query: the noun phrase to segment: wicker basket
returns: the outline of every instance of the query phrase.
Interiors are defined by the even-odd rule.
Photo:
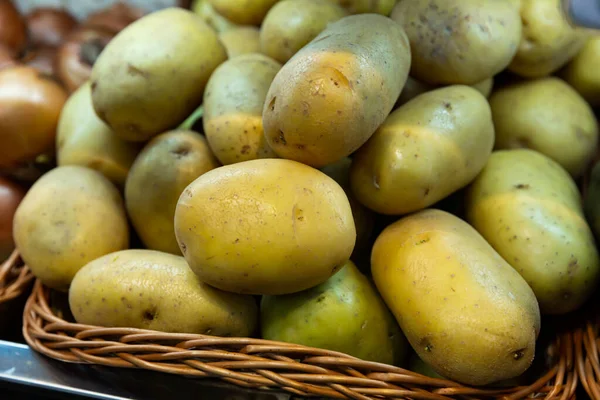
[[[600,400],[600,362],[599,358],[600,338],[600,317],[590,319],[585,327],[576,332],[576,348],[577,358],[576,367],[578,374],[582,377],[581,384],[589,396],[594,400]]]
[[[4,263],[0,265],[0,305],[6,303],[19,297],[27,292],[30,287],[34,277],[28,267],[24,265],[20,259],[18,252],[15,250],[11,255]]]
[[[251,338],[222,338],[204,335],[186,334],[171,334],[147,330],[124,328],[104,328],[68,322],[51,303],[53,292],[37,281],[25,307],[23,333],[28,344],[35,350],[52,358],[67,362],[95,364],[114,367],[144,369],[198,378],[217,378],[236,385],[250,388],[284,390],[297,395],[349,399],[384,399],[401,398],[424,399],[479,399],[483,398],[510,399],[538,398],[551,399],[574,399],[578,380],[574,365],[574,341],[571,332],[557,334],[544,353],[552,355],[553,365],[529,386],[493,389],[468,387],[451,381],[430,378],[393,366],[365,361],[340,353],[291,344]]]

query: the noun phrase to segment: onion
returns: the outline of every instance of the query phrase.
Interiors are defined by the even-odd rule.
[[[25,46],[27,38],[27,30],[25,22],[23,18],[11,0],[0,0],[0,43],[7,47],[11,51],[13,55],[19,55]]]
[[[8,257],[14,248],[14,244],[12,235],[13,219],[16,210],[25,194],[24,189],[18,185],[0,176],[0,263],[8,258]]]
[[[76,30],[59,49],[56,58],[56,72],[57,76],[70,93],[74,91],[82,84],[89,79],[93,65],[100,53],[112,38],[114,33],[96,28],[84,28]]]
[[[94,13],[90,14],[83,23],[84,26],[106,30],[115,34],[124,29],[124,28],[144,15],[144,11],[138,8],[130,6],[122,2],[117,2],[110,7]]]
[[[55,134],[60,113],[67,98],[65,90],[54,80],[29,66],[16,66],[0,70],[0,167],[13,168],[25,163],[54,148]]]
[[[29,43],[34,47],[56,47],[62,44],[71,31],[77,26],[77,20],[67,11],[63,9],[46,7],[41,7],[35,9],[27,15],[26,20],[29,33]]]
[[[27,65],[31,66],[35,68],[42,73],[51,76],[55,76],[55,61],[57,52],[56,48],[50,47],[42,47],[31,51],[26,54],[21,61],[23,63]]]
[[[12,55],[12,51],[9,50],[9,48],[1,44],[0,45],[0,69],[2,69],[9,66],[15,65],[16,62]]]

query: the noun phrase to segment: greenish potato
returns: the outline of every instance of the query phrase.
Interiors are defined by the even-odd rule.
[[[115,252],[104,256],[90,262],[77,273],[69,290],[69,304],[76,321],[81,324],[108,327],[124,327],[155,330],[164,332],[205,334],[215,336],[247,337],[253,334],[257,325],[258,308],[254,299],[250,296],[228,293],[213,288],[199,280],[190,269],[183,257],[157,251],[133,249]]]
[[[489,104],[483,95],[474,89],[463,85],[454,85],[428,92],[418,96],[393,112],[364,146],[355,153],[350,174],[350,179],[353,193],[361,203],[380,214],[397,215],[413,212],[430,206],[469,184],[483,168],[492,151],[494,140],[494,131]]]
[[[534,290],[543,314],[563,314],[576,310],[588,299],[595,289],[600,278],[600,262],[592,233],[584,217],[581,198],[577,186],[569,174],[557,163],[540,153],[526,149],[495,151],[482,172],[468,189],[466,201],[467,219],[514,269],[519,272]]]
[[[260,30],[260,46],[261,52],[284,64],[296,53],[326,28],[329,23],[336,21],[347,15],[347,10],[331,2],[320,0],[283,0],[276,4],[265,17]]]
[[[204,108],[203,125],[204,131],[213,152],[220,162],[225,165],[248,160],[263,158],[273,158],[278,157],[268,144],[263,131],[262,111],[269,88],[274,78],[281,67],[279,63],[265,55],[253,53],[242,55],[227,61],[217,68],[209,80],[204,96],[203,104]]]
[[[320,171],[295,161],[280,159],[262,159],[242,162],[217,168],[199,177],[184,190],[178,202],[175,215],[175,231],[180,248],[193,271],[205,282],[220,289],[237,293],[278,295],[301,291],[322,283],[335,273],[349,259],[355,244],[356,234],[351,207],[343,189],[332,179]]]
[[[234,23],[241,25],[260,25],[270,8],[276,4],[279,0],[207,0],[216,11],[223,16]]]
[[[408,368],[409,370],[428,377],[439,379],[446,379],[435,371],[432,367],[421,359],[416,353],[412,353],[409,359],[409,363]]]
[[[76,272],[89,262],[103,255],[127,248],[129,244],[129,236],[127,219],[121,196],[116,187],[105,177],[97,171],[85,167],[68,165],[57,167],[39,178],[29,190],[17,209],[13,222],[13,232],[15,243],[24,261],[39,280],[48,287],[59,290],[67,290]]]
[[[201,102],[205,86],[213,70],[227,58],[226,52],[217,35],[196,13],[180,8],[167,8],[144,16],[124,29],[107,45],[94,64],[91,75],[92,102],[95,112],[119,137],[131,141],[146,141],[157,134],[173,128],[183,121]]]
[[[484,97],[489,98],[492,92],[494,85],[494,78],[489,78],[475,84],[469,85],[473,88],[479,91]]]
[[[135,230],[146,247],[150,249],[181,255],[174,231],[174,218],[177,202],[184,189],[193,181],[206,172],[215,168],[220,165],[210,150],[205,138],[196,132],[175,130],[156,136],[144,147],[132,166],[125,185],[125,202],[128,213]]]
[[[331,24],[287,62],[276,76],[269,90],[263,113],[264,130],[268,143],[280,157],[294,160],[316,167],[323,167],[351,154],[366,142],[391,111],[406,81],[411,57],[407,38],[401,26],[388,18],[377,14],[359,14],[345,17]]]
[[[352,161],[349,157],[345,157],[335,163],[322,168],[321,171],[335,180],[344,190],[348,198],[352,211],[357,234],[355,247],[352,254],[351,259],[355,260],[370,252],[372,245],[372,240],[375,216],[373,212],[363,205],[357,200],[352,192],[350,182],[350,172]]]
[[[492,77],[506,68],[517,51],[522,29],[518,8],[508,1],[486,0],[432,0],[427,2],[419,0],[403,0],[398,2],[390,17],[403,26],[409,39],[412,54],[411,75],[424,82],[432,84],[474,84]]]
[[[243,54],[252,53],[260,53],[260,47],[259,38],[260,32],[258,28],[253,26],[237,26],[220,33],[219,34],[219,38],[226,50],[229,59]]]
[[[589,177],[589,181],[584,199],[584,210],[586,218],[596,238],[600,240],[600,163],[596,162],[591,171]]]
[[[561,73],[562,78],[568,83],[593,107],[600,107],[600,71],[597,67],[600,63],[600,35],[595,35],[587,40],[583,47],[564,69]]]
[[[263,339],[292,343],[345,353],[364,360],[396,365],[402,364],[407,353],[408,344],[397,323],[374,287],[352,262],[348,261],[339,271],[325,282],[308,290],[292,294],[277,296],[263,296],[260,309],[261,330]]]
[[[191,6],[191,11],[197,14],[210,26],[219,33],[223,32],[229,29],[235,28],[237,25],[232,22],[228,20],[217,12],[216,12],[208,0],[194,0]]]
[[[526,78],[540,78],[551,74],[557,71],[576,55],[584,44],[587,36],[584,30],[573,27],[563,15],[561,0],[528,0],[521,3],[520,11],[523,28],[519,46],[517,51],[508,68],[511,72]]]
[[[485,385],[518,376],[528,369],[534,357],[536,342],[540,329],[540,312],[534,293],[523,278],[496,252],[476,230],[459,218],[440,210],[428,209],[403,218],[385,228],[376,241],[372,251],[371,263],[373,278],[380,294],[396,318],[402,330],[418,356],[439,374],[452,380],[469,385]]]
[[[490,101],[496,134],[495,149],[529,148],[546,155],[557,162],[570,172],[573,177],[579,177],[585,170],[594,156],[598,140],[598,124],[590,106],[573,88],[559,78],[551,77],[535,80],[529,80],[506,86],[495,91],[491,96]]]
[[[332,3],[337,4],[341,6],[346,8],[349,12],[353,14],[370,13],[375,13],[384,15],[389,16],[393,9],[396,4],[397,0],[324,0]]]
[[[424,93],[440,88],[445,86],[427,84],[409,76],[403,89],[396,103],[395,108],[399,107],[416,97]],[[485,80],[470,86],[478,91],[487,98],[490,96],[494,83],[494,78],[489,78]]]
[[[63,107],[57,127],[56,148],[57,164],[61,166],[68,165],[79,165],[96,170],[104,175],[120,188],[124,187],[128,172],[141,147],[134,143],[125,141],[115,134],[96,114],[92,105],[90,81],[88,81],[79,87],[69,98]]]

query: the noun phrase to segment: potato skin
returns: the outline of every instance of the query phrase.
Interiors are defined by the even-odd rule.
[[[141,147],[135,143],[125,141],[115,134],[96,114],[92,106],[90,81],[82,85],[70,96],[62,110],[58,124],[56,143],[57,162],[58,166],[69,165],[79,165],[96,170],[104,175],[120,188],[123,188],[130,168]]]
[[[260,25],[270,8],[276,4],[279,0],[206,0],[211,4],[215,11],[234,23],[242,25]]]
[[[125,202],[128,214],[135,229],[145,246],[150,249],[181,255],[180,249],[175,236],[174,225],[174,218],[177,202],[184,189],[199,176],[208,171],[216,168],[220,165],[212,153],[204,137],[194,131],[181,131],[175,130],[157,136],[148,143],[136,159],[127,178],[125,189]]]
[[[403,26],[409,39],[412,53],[411,76],[430,84],[474,84],[489,78],[506,68],[516,52],[521,35],[521,24],[517,7],[507,1],[481,0],[462,0],[458,1],[438,0],[423,1],[419,0],[403,0],[398,2],[390,17]]]
[[[69,291],[69,304],[76,321],[83,324],[111,327],[128,327],[176,333],[191,333],[208,334],[216,336],[234,336],[245,337],[253,334],[256,327],[258,310],[255,301],[252,297],[224,292],[203,283],[192,272],[183,257],[157,251],[133,249],[114,252],[92,261],[82,268],[76,275]]]
[[[471,227],[459,218],[440,210],[428,209],[401,219],[386,228],[377,239],[372,252],[372,273],[379,292],[395,316],[416,353],[440,375],[465,384],[482,385],[518,376],[530,366],[534,356],[536,340],[540,329],[540,313],[534,294],[523,278]],[[470,352],[464,351],[466,345]]]
[[[494,141],[494,129],[489,106],[485,98],[475,89],[462,85],[455,85],[424,93],[394,111],[365,145],[355,153],[350,174],[352,191],[360,202],[378,213],[392,215],[404,214],[428,207],[468,184],[484,166],[492,150]]]
[[[352,262],[348,261],[338,272],[322,284],[301,292],[279,296],[263,296],[261,302],[261,330],[263,339],[294,343],[307,346],[342,352],[364,360],[396,365],[400,365],[406,357],[408,344],[394,318],[372,284],[357,268]]]
[[[109,253],[127,248],[129,244],[128,226],[122,199],[118,191],[110,181],[97,171],[79,166],[62,166],[51,170],[34,183],[17,209],[13,223],[13,232],[16,245],[22,257],[37,278],[52,289],[67,290],[76,272],[91,260]]]
[[[347,14],[345,9],[333,3],[321,0],[283,0],[276,4],[269,12],[262,23],[260,33],[260,44],[261,52],[283,64],[327,27],[329,23],[339,20]]]
[[[260,50],[259,36],[260,32],[258,28],[253,26],[239,26],[227,30],[219,34],[219,39],[225,47],[229,59],[233,58],[242,54],[253,53],[258,53]]]
[[[561,0],[528,0],[522,2],[520,10],[523,27],[522,37],[517,51],[508,68],[512,72],[526,78],[540,78],[551,74],[563,66],[576,55],[585,42],[586,36],[584,30],[573,28],[565,18],[562,12]]]
[[[208,0],[195,0],[191,6],[191,11],[197,14],[212,28],[217,32],[220,33],[238,26],[224,17],[214,10],[214,9]]]
[[[322,167],[349,155],[365,143],[391,111],[407,78],[410,61],[409,44],[403,29],[389,18],[374,14],[361,14],[345,17],[333,23],[287,62],[274,79],[268,94],[263,113],[264,130],[269,144],[279,156],[301,162],[316,167]]]
[[[384,15],[389,16],[392,10],[396,3],[396,0],[324,0],[326,1],[337,4],[346,8],[349,12],[353,14],[372,13],[376,13]]]
[[[600,107],[600,71],[597,67],[600,63],[600,34],[589,38],[581,50],[570,62],[561,73],[562,78],[568,83],[593,107]]]
[[[584,217],[578,188],[567,172],[550,158],[532,150],[520,149],[493,152],[485,168],[469,188],[467,194],[467,219],[498,252],[508,262],[521,274],[533,289],[539,302],[543,314],[563,314],[574,310],[581,306],[594,290],[600,277],[600,263],[592,234]]]
[[[274,158],[278,155],[269,147],[263,132],[262,111],[269,88],[281,65],[274,60],[261,54],[245,54],[229,60],[217,68],[209,80],[204,96],[204,110],[203,123],[204,131],[213,152],[223,165],[260,158]]]
[[[403,89],[396,103],[395,108],[399,107],[416,97],[426,92],[441,88],[442,86],[427,84],[409,76]],[[494,83],[494,78],[489,78],[485,80],[469,86],[475,89],[487,98],[490,96]]]
[[[205,282],[220,289],[238,293],[261,294],[285,294],[300,291],[324,282],[348,260],[355,244],[356,234],[351,208],[343,189],[332,179],[318,170],[290,160],[276,159],[263,159],[243,162],[218,168],[203,175],[190,184],[181,195],[175,212],[175,232],[181,249],[192,270]]]
[[[495,91],[491,96],[490,101],[496,132],[495,149],[530,148],[546,155],[555,160],[571,173],[572,177],[580,177],[593,158],[598,141],[598,124],[591,108],[575,90],[559,78],[550,77],[531,81],[525,81],[504,87]]]
[[[198,15],[180,8],[167,8],[144,16],[120,32],[105,48],[94,65],[91,76],[93,105],[97,115],[113,129],[123,139],[133,141],[144,141],[179,124],[201,103],[205,85],[214,69],[227,58],[226,52],[217,35]]]

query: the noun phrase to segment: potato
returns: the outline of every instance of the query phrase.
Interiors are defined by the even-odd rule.
[[[263,339],[294,343],[307,346],[342,352],[364,360],[398,365],[403,362],[407,352],[408,344],[397,323],[370,281],[362,274],[352,262],[348,261],[341,270],[323,283],[313,288],[297,293],[279,296],[263,296],[261,303],[261,330]]]
[[[123,139],[133,141],[145,141],[158,134],[173,128],[183,121],[201,103],[205,85],[214,69],[226,59],[226,52],[217,35],[198,15],[180,8],[167,8],[144,16],[121,31],[104,49],[93,66],[91,80],[93,106],[98,116]]]
[[[219,38],[226,50],[228,58],[230,59],[242,54],[253,53],[257,53],[260,51],[259,36],[259,28],[252,26],[240,26],[232,28],[220,33]]]
[[[491,95],[493,87],[494,87],[494,80],[493,78],[489,78],[487,79],[482,81],[475,84],[469,85],[473,88],[479,91],[483,96],[487,98]]]
[[[207,0],[217,12],[229,20],[237,24],[244,25],[260,25],[270,8],[280,0]]]
[[[217,12],[214,9],[208,0],[195,0],[191,6],[191,10],[195,13],[199,15],[204,21],[216,31],[220,33],[232,28],[235,28],[237,25],[232,22],[228,20]]]
[[[350,205],[342,188],[332,179],[320,171],[290,160],[266,159],[248,161],[218,168],[202,175],[185,189],[178,202],[175,215],[175,231],[180,248],[193,271],[205,282],[220,289],[240,293],[277,295],[301,291],[322,283],[335,273],[349,259],[355,243],[356,233]]]
[[[327,27],[329,23],[339,20],[348,13],[343,8],[333,3],[321,0],[283,0],[274,6],[265,17],[260,32],[260,44],[261,52],[283,64]]]
[[[181,255],[174,231],[174,218],[177,202],[182,192],[191,182],[204,173],[219,166],[218,162],[211,152],[207,143],[203,136],[193,131],[179,131],[175,130],[157,136],[146,145],[133,164],[126,182],[125,191],[125,201],[128,213],[135,229],[145,246],[150,249]]]
[[[568,83],[593,107],[600,107],[600,71],[597,67],[600,63],[600,35],[596,35],[587,40],[587,41],[581,50],[564,69],[561,74],[564,80]]]
[[[29,190],[16,211],[13,223],[14,239],[24,261],[30,268],[35,276],[48,286],[60,290],[66,290],[77,271],[90,261],[109,253],[127,248],[129,243],[128,225],[122,199],[117,189],[110,181],[97,171],[79,166],[60,166],[42,176]]]
[[[376,13],[388,16],[391,12],[396,3],[397,0],[325,0],[331,3],[338,4],[346,8],[350,12],[354,14],[367,13]]]
[[[561,0],[527,0],[522,2],[521,8],[521,17],[523,27],[522,36],[518,49],[508,68],[512,72],[526,78],[540,78],[551,74],[566,64],[570,59],[574,57],[584,44],[586,36],[584,30],[575,28],[566,20],[562,11]]]
[[[388,18],[372,14],[362,14],[345,17],[333,23],[287,62],[276,76],[269,90],[263,113],[264,128],[268,143],[279,156],[301,162],[316,167],[323,167],[351,154],[366,142],[391,111],[407,79],[410,62],[409,44],[403,29]]]
[[[260,158],[274,158],[278,155],[269,147],[263,132],[262,110],[271,83],[282,65],[263,54],[245,54],[229,60],[218,67],[209,80],[204,96],[204,110],[203,123],[204,131],[213,152],[223,165]]]
[[[467,191],[467,219],[515,270],[521,274],[533,289],[539,302],[543,314],[563,314],[575,310],[585,302],[594,290],[600,278],[600,262],[592,234],[584,217],[578,188],[567,172],[550,158],[532,150],[520,149],[494,152],[483,171]]]
[[[521,82],[503,87],[492,94],[490,101],[496,133],[495,147],[499,149],[530,148],[546,155],[559,163],[575,177],[580,177],[594,156],[598,140],[598,124],[591,108],[575,90],[563,81],[554,77],[550,77],[537,80]]]
[[[431,84],[474,84],[490,78],[508,66],[517,49],[522,30],[518,8],[508,1],[486,0],[431,0],[426,2],[419,0],[401,0],[394,8],[391,18],[403,26],[409,39],[412,54],[411,75],[418,79]]]
[[[429,209],[408,216],[388,226],[377,239],[372,252],[372,273],[379,292],[395,316],[407,338],[419,357],[441,375],[464,384],[483,385],[518,376],[529,367],[534,357],[536,340],[540,330],[540,312],[534,293],[524,280],[473,228],[459,218],[440,210]]]
[[[587,186],[587,190],[585,191],[584,206],[585,216],[597,240],[600,239],[600,163],[596,162],[591,171],[589,177],[589,182]]]
[[[223,292],[201,282],[190,269],[183,257],[152,250],[124,250],[109,254],[92,261],[83,267],[76,275],[69,291],[69,302],[70,308],[77,322],[82,324],[109,327],[128,327],[176,333],[188,333],[209,334],[215,336],[235,336],[246,337],[254,333],[257,323],[257,307],[253,297]]]
[[[474,89],[463,85],[455,85],[422,94],[394,111],[365,145],[354,155],[350,178],[353,193],[362,204],[381,214],[400,215],[426,208],[465,186],[472,181],[484,166],[492,150],[494,141],[494,129],[489,105],[485,98]]]
[[[440,88],[445,86],[432,85],[419,81],[409,76],[397,102],[395,108],[399,107],[421,94]],[[487,98],[491,94],[494,83],[493,77],[469,86],[477,90]]]
[[[129,169],[140,149],[139,145],[124,140],[117,136],[96,114],[92,105],[90,81],[81,86],[70,96],[62,110],[58,124],[56,143],[57,162],[58,166],[69,165],[79,165],[96,170],[104,175],[120,188],[124,187]]]

